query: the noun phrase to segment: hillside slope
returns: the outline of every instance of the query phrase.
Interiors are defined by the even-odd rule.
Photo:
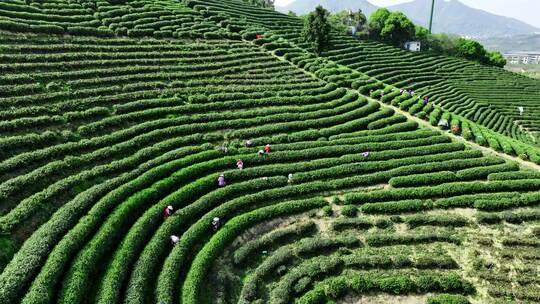
[[[442,107],[442,111],[449,111],[467,120],[473,121],[498,133],[527,144],[538,145],[539,137],[538,128],[539,106],[536,101],[540,92],[540,82],[495,68],[487,67],[464,60],[448,57],[412,53],[375,42],[358,40],[345,36],[334,36],[332,48],[322,55],[335,62],[383,83],[375,86],[366,86],[365,82],[356,82],[350,77],[346,86],[353,85],[375,90],[387,84],[398,88],[413,91],[418,95],[429,98],[435,104]],[[290,23],[277,28],[264,20],[251,19],[251,24],[244,23],[245,17],[218,4],[215,12],[227,13],[238,21],[238,26],[246,28],[259,26],[262,30],[274,34],[276,39],[284,38],[303,49],[310,47],[301,41],[301,25]],[[493,148],[513,154],[523,154],[523,148],[517,143],[505,149],[507,138],[500,138],[501,143],[487,137],[494,137],[487,134],[477,134],[481,137],[480,144],[488,144]],[[419,106],[413,109],[413,114],[420,112],[424,115],[430,115],[432,107],[423,109]],[[518,105],[527,109],[522,117],[518,112]],[[436,111],[434,119],[440,119],[440,113]]]
[[[449,33],[477,38],[510,36],[532,34],[539,31],[538,28],[516,19],[497,15],[478,9],[473,8],[466,5],[457,0],[449,1],[437,1],[435,5],[433,31],[437,33]],[[403,12],[417,24],[428,27],[431,4],[431,0],[416,0],[411,2],[390,6],[389,9]]]
[[[540,171],[528,161],[513,162],[472,147],[465,140],[408,119],[396,109],[423,108],[436,120],[448,119],[491,142],[506,143],[523,157],[537,161],[537,149],[410,96],[356,69],[314,55],[298,39],[296,31],[303,24],[297,19],[237,1],[130,1],[125,6],[96,2],[98,11],[107,10],[114,20],[100,21],[112,31],[111,38],[89,30],[73,35],[44,35],[42,26],[54,25],[68,31],[71,26],[44,16],[46,7],[59,16],[87,12],[84,1],[27,2],[12,0],[5,2],[20,11],[41,10],[42,14],[0,13],[25,30],[0,33],[1,94],[0,99],[0,226],[2,241],[11,242],[17,253],[8,257],[0,275],[0,303],[318,303],[364,297],[394,302],[406,295],[423,302],[429,295],[485,303],[512,297],[522,301],[538,301],[538,227],[540,195]],[[355,42],[351,49],[368,49],[369,42]],[[174,207],[171,216],[163,216],[166,206]],[[221,226],[213,230],[212,221],[217,216]],[[178,236],[178,243],[171,245],[171,235]],[[268,154],[258,152],[270,143]],[[361,95],[373,89],[373,98]],[[472,65],[471,73],[484,68]],[[180,12],[190,18],[177,19]],[[2,247],[2,258],[10,254]]]

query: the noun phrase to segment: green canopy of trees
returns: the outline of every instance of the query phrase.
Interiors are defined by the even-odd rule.
[[[360,9],[358,12],[342,11],[331,15],[319,5],[315,11],[304,17],[305,21],[304,34],[306,41],[310,42],[317,53],[323,50],[328,44],[331,29],[341,33],[351,33],[351,27],[355,27],[355,35],[364,36],[400,47],[407,41],[416,40],[421,42],[423,50],[445,55],[458,57],[488,65],[502,67],[506,66],[506,60],[500,52],[489,52],[477,41],[453,35],[441,34],[430,34],[426,28],[416,25],[401,12],[391,12],[385,8],[378,9],[367,19]]]
[[[489,63],[490,65],[499,67],[503,68],[507,63],[507,61],[501,53],[497,51],[493,52],[488,53],[489,59]]]
[[[506,64],[506,60],[500,52],[490,52],[486,50],[482,44],[477,41],[460,37],[455,35],[439,34],[417,35],[417,39],[421,41],[424,49],[435,53],[458,57],[478,62],[482,64],[490,65],[500,67],[504,67]]]
[[[390,15],[391,14],[389,10],[385,8],[380,8],[371,14],[368,25],[369,27],[369,33],[372,38],[379,38],[383,27],[384,27],[386,21]]]
[[[479,62],[483,64],[491,65],[500,67],[504,67],[506,65],[506,61],[500,52],[490,52],[485,49],[482,44],[474,40],[459,38],[457,41],[456,52],[457,50],[457,56],[460,57]]]
[[[471,60],[485,61],[486,50],[479,42],[472,40],[461,38],[457,40],[456,50],[458,56]]]
[[[485,64],[500,67],[505,67],[506,61],[500,52],[489,52],[477,41],[450,35],[442,34],[430,34],[426,28],[414,25],[402,12],[391,12],[385,8],[377,9],[370,17],[368,24],[370,38],[377,39],[398,46],[402,46],[406,41],[413,40],[419,40],[422,44],[422,49],[431,52],[463,58]]]
[[[407,41],[414,39],[416,35],[416,29],[414,23],[408,19],[406,15],[400,12],[391,12],[385,8],[379,8],[369,17],[369,33],[370,37],[390,43],[397,46],[402,46]]]
[[[380,33],[380,37],[384,40],[389,42],[397,46],[402,46],[406,41],[414,39],[415,35],[415,26],[406,16],[406,15],[400,12],[392,12],[385,21]]]

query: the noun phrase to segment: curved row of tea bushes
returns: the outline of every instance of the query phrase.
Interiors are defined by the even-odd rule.
[[[472,287],[470,283],[460,278],[459,275],[453,273],[445,275],[441,274],[424,275],[412,278],[406,275],[400,275],[384,274],[380,275],[365,273],[359,273],[351,272],[346,275],[330,278],[319,283],[311,290],[298,299],[296,303],[324,303],[331,299],[337,300],[350,293],[357,294],[362,294],[377,291],[397,295],[413,293],[440,292],[459,292],[464,294],[468,294],[472,292]]]
[[[211,23],[204,20],[212,15],[208,13],[201,14],[189,8],[180,2],[166,1],[151,1],[141,0],[119,3],[112,1],[105,1],[73,2],[59,1],[54,3],[35,1],[25,1],[5,0],[0,8],[0,28],[6,31],[38,34],[88,36],[104,37],[125,36],[136,38],[141,37],[198,39],[196,38],[215,39],[232,38],[237,40],[241,37],[220,28],[216,23],[224,19],[214,15]]]

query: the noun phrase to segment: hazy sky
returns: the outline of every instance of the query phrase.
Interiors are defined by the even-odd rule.
[[[515,18],[523,21],[540,28],[540,19],[539,15],[540,9],[540,0],[458,0],[469,6],[487,11],[496,14]],[[387,6],[400,3],[413,1],[411,0],[367,0],[370,2],[379,6]],[[275,0],[276,5],[285,5],[295,0]],[[438,1],[445,1],[443,0],[435,0]]]

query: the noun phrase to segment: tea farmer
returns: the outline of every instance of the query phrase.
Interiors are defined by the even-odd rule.
[[[214,233],[218,229],[220,225],[220,221],[219,217],[214,217],[211,223]]]
[[[170,206],[167,206],[164,210],[164,218],[166,218],[170,216],[171,214],[172,216],[173,208],[173,207],[169,205]]]
[[[225,179],[223,174],[219,176],[218,179],[218,186],[220,187],[224,187],[226,183],[225,184]]]
[[[242,170],[244,165],[243,161],[240,159],[238,160],[237,160],[236,164],[238,169]]]

